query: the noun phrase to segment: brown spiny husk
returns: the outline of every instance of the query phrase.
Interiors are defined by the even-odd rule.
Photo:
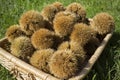
[[[49,67],[48,64],[49,61],[54,52],[54,50],[52,49],[41,49],[43,50],[38,50],[34,52],[34,53],[30,59],[30,63],[34,66],[41,70],[43,70],[45,72],[50,73]]]
[[[52,48],[53,47],[55,42],[55,37],[56,39],[54,32],[50,31],[46,29],[41,29],[37,30],[33,35],[32,34],[31,41],[33,45],[36,49],[43,49]]]
[[[102,35],[112,32],[114,30],[115,26],[114,20],[112,16],[107,13],[103,12],[101,13],[95,14],[97,15],[93,17],[93,24],[92,25],[93,29],[97,31],[98,33],[98,34]]]
[[[45,20],[47,20],[51,22],[52,23],[55,16],[57,12],[58,12],[56,7],[52,5],[48,5],[44,7],[41,13]]]
[[[53,2],[55,3],[51,4],[57,8],[57,11],[64,11],[65,9],[65,8],[62,3],[58,2]]]
[[[11,26],[7,29],[5,36],[7,37],[7,38],[9,42],[13,42],[14,39],[20,36],[24,36],[23,35],[25,36],[25,34],[21,29],[19,25],[13,25]]]
[[[54,22],[53,20],[54,25],[55,26],[53,26],[56,34],[62,37],[69,36],[71,34],[73,27],[76,22],[76,17],[74,16],[62,16],[60,17],[55,17]]]
[[[94,37],[95,38],[91,38],[84,46],[85,47],[83,47],[87,54],[89,56],[93,55],[93,54],[97,48],[100,44],[100,40],[99,42],[98,38]]]
[[[63,42],[58,46],[58,50],[63,50],[70,49],[70,45],[69,41],[65,41]]]
[[[86,18],[86,11],[82,5],[78,3],[74,2],[75,3],[71,3],[71,4],[67,6],[66,11],[69,11],[74,13],[78,16],[76,17],[79,17],[79,22],[84,22]]]
[[[88,26],[87,25],[82,23],[79,23],[75,25],[70,37],[70,40],[73,42],[75,42],[82,46],[83,46],[92,38],[96,36],[96,31],[92,30],[92,28]]]
[[[77,54],[75,54],[70,50],[59,50],[55,52],[51,58],[49,64],[51,73],[55,76],[61,79],[66,79],[72,76],[76,75],[76,74],[79,69],[79,64],[80,66],[79,58],[75,55]]]
[[[43,18],[41,14],[37,11],[33,10],[29,10],[31,11],[28,11],[22,14],[20,18],[19,23],[21,28],[27,35],[31,35],[37,30],[41,28],[44,28],[45,27],[44,24]]]
[[[11,46],[10,50],[11,48],[11,53],[15,56],[22,59],[26,61],[28,61],[29,57],[30,58],[34,51],[34,48],[31,43],[30,38],[23,36],[21,36],[17,38],[12,42]]]

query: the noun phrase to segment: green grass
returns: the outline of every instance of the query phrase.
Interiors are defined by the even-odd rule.
[[[107,46],[98,60],[95,64],[90,72],[86,77],[84,80],[120,80],[120,0],[57,0],[61,2],[66,6],[74,1],[79,2],[86,8],[87,12],[87,17],[88,17],[92,18],[96,13],[103,12],[107,12],[113,16],[115,20],[115,22],[116,28],[113,36]],[[57,1],[55,0],[0,0],[0,38],[3,38],[6,30],[9,26],[14,24],[18,24],[19,19],[21,14],[26,11],[29,10],[34,9],[40,11],[41,11],[42,8],[48,4],[53,3],[51,2]],[[0,65],[0,80],[14,80],[7,70],[5,69]]]
[[[0,65],[0,80],[16,80],[9,72],[9,71],[5,69],[5,68]]]

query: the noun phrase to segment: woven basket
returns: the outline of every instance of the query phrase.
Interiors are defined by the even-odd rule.
[[[51,75],[39,70],[38,69],[23,61],[18,58],[17,58],[9,53],[9,49],[7,49],[6,44],[8,44],[8,40],[6,38],[2,39],[0,41],[0,64],[10,71],[18,80],[61,80]],[[80,80],[84,78],[88,73],[91,69],[94,64],[99,57],[105,47],[107,43],[111,37],[113,33],[114,32],[107,34],[106,37],[105,37],[100,45],[96,50],[89,60],[88,60],[82,70],[79,71],[79,74],[69,79],[70,80]]]

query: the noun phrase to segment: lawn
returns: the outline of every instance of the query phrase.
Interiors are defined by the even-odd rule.
[[[103,12],[107,12],[113,16],[115,20],[115,24],[116,26],[115,31],[113,36],[108,44],[100,57],[93,67],[89,74],[88,74],[84,80],[120,80],[120,0],[57,0],[61,2],[66,6],[74,1],[79,2],[86,8],[87,13],[87,17],[92,18],[96,13]],[[18,24],[19,19],[21,14],[26,11],[33,9],[36,10],[41,11],[42,8],[48,4],[55,2],[56,0],[0,0],[0,38],[3,38],[7,28],[11,25],[16,24]],[[0,80],[16,80],[11,76],[8,71],[0,65]]]

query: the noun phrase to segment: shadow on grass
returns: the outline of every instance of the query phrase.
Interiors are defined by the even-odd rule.
[[[119,32],[115,32],[113,35],[113,36],[110,41],[109,44],[110,42],[110,46],[113,46],[120,47],[120,33]]]
[[[116,32],[115,31],[112,37],[108,43],[106,47],[100,57],[96,62],[89,74],[88,74],[84,80],[113,80],[113,79],[115,75],[116,71],[117,70],[113,69],[114,64],[115,66],[116,59],[114,59],[115,57],[118,53],[116,52],[119,47],[120,49],[120,33]]]

